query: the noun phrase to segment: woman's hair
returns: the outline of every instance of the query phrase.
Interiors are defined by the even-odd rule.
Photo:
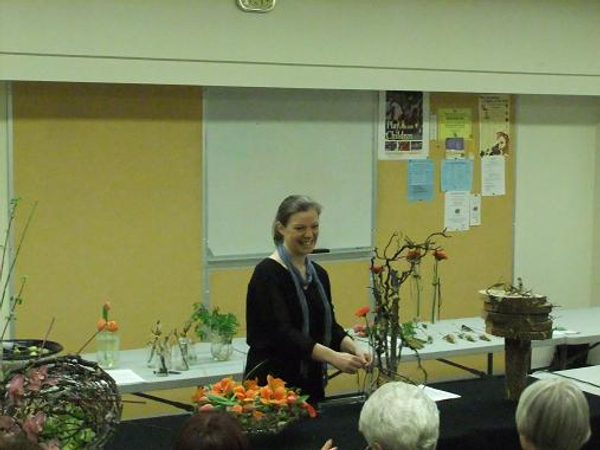
[[[241,427],[237,419],[232,415],[224,411],[214,410],[209,411],[202,411],[188,419],[179,433],[174,445],[173,450],[249,450],[250,448],[248,440]]]
[[[439,434],[439,413],[436,405],[419,387],[401,382],[391,382],[385,384],[376,390],[365,403],[361,411],[359,422],[359,429],[370,446],[377,443],[383,450],[431,450],[435,449]]]
[[[577,385],[568,380],[557,378],[539,380],[527,387],[521,395],[516,412],[516,421],[518,433],[539,450],[579,450],[590,437],[591,433],[590,429],[589,406],[585,397]]]
[[[287,225],[291,216],[299,212],[305,212],[311,210],[315,210],[319,216],[323,207],[319,203],[304,195],[290,195],[283,200],[279,206],[272,227],[272,231],[274,243],[279,246],[283,241],[283,236],[277,231],[277,224],[280,223],[284,226]]]

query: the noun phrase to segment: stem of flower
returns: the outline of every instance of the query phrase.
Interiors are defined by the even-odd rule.
[[[6,277],[2,293],[0,300],[0,311],[4,303],[6,294],[11,277],[22,246],[23,242],[36,209],[39,202],[35,202],[29,215],[22,233],[13,259],[10,264],[8,273]],[[4,265],[4,261],[2,264]],[[11,220],[12,223],[12,217]],[[8,230],[7,233],[8,236]],[[4,260],[4,254],[3,257]]]

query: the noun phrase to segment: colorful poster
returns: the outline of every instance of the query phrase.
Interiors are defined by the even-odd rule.
[[[469,108],[441,108],[437,111],[439,123],[439,139],[445,143],[448,139],[454,139],[450,142],[456,142],[456,138],[468,139],[472,139],[472,110]],[[447,149],[453,149],[446,146]]]
[[[502,155],[507,156],[510,152],[510,142],[511,138],[510,121],[510,95],[480,95],[479,100],[480,143],[480,156],[483,157],[495,155]]]
[[[380,95],[379,159],[421,159],[428,157],[429,145],[429,98],[428,93],[409,91],[383,91]]]

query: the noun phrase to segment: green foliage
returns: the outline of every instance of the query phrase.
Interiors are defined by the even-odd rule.
[[[86,416],[85,412],[80,406],[74,405],[69,405],[64,414],[52,416],[48,417],[44,424],[42,436],[43,440],[49,440],[55,438],[59,440],[61,444],[61,450],[77,450],[86,448],[90,442],[92,442],[96,434],[86,423]]]
[[[195,324],[194,329],[197,335],[200,339],[205,340],[208,332],[216,333],[227,338],[231,338],[236,334],[239,327],[239,323],[237,317],[232,313],[221,313],[218,307],[214,307],[211,312],[203,303],[195,303],[193,312],[190,319]]]

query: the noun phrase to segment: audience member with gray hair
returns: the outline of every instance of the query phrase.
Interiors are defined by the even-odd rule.
[[[579,450],[589,439],[591,434],[590,427],[590,416],[588,402],[579,387],[569,380],[558,378],[537,381],[525,389],[520,397],[516,413],[516,422],[522,448],[526,450]]]
[[[389,382],[379,388],[368,398],[361,411],[359,422],[359,429],[372,450],[435,450],[439,434],[439,414],[436,404],[417,386],[401,382]]]

